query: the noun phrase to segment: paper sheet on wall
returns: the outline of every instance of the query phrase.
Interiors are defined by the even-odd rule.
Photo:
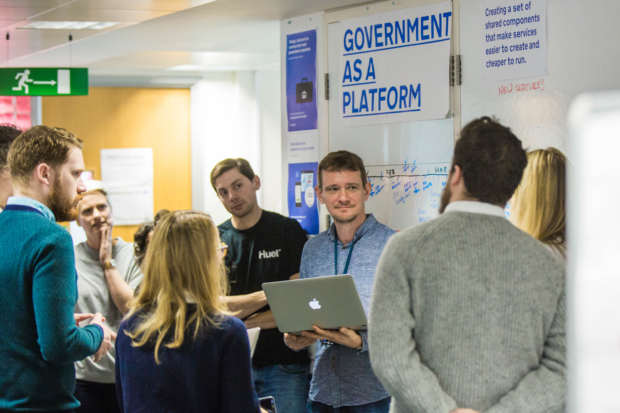
[[[338,82],[340,86],[339,101],[341,124],[345,126],[353,126],[439,119],[446,118],[450,106],[449,69],[452,26],[452,2],[436,4],[367,16],[341,21],[342,30],[340,40],[340,64]]]
[[[512,0],[480,0],[481,27],[483,78],[485,82],[547,75],[546,0],[531,0],[523,2],[516,2]]]
[[[288,203],[289,217],[296,219],[308,234],[314,235],[319,233],[319,218],[318,201],[315,196],[314,187],[317,181],[319,136],[317,131],[305,133],[290,134],[287,139],[288,173]]]
[[[153,219],[154,204],[153,195],[153,153],[152,148],[134,148],[130,149],[101,149],[101,167],[102,181],[108,191],[114,215],[114,225],[138,225]]]
[[[303,32],[287,35],[286,80],[286,93],[288,128],[288,132],[314,130],[318,128],[317,89],[317,33],[315,29]]]

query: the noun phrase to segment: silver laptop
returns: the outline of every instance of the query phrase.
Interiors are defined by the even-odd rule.
[[[314,325],[324,329],[334,330],[345,327],[357,330],[365,330],[368,323],[367,318],[353,279],[352,275],[338,275],[309,279],[275,282],[262,284],[264,291],[280,332],[298,334],[302,331],[312,330]]]

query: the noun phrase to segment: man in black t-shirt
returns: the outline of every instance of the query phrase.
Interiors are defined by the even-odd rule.
[[[247,160],[239,158],[225,160],[217,164],[211,173],[211,183],[222,203],[232,217],[219,226],[221,241],[229,246],[225,261],[229,276],[230,292],[226,299],[230,310],[245,323],[247,328],[260,327],[261,331],[252,362],[254,385],[259,397],[273,396],[278,410],[287,413],[305,412],[309,393],[308,370],[309,357],[306,351],[295,352],[286,346],[282,334],[278,329],[262,288],[262,283],[299,278],[299,273],[302,251],[307,238],[305,232],[297,221],[269,211],[264,211],[258,206],[256,192],[261,186],[259,177],[255,175]]]

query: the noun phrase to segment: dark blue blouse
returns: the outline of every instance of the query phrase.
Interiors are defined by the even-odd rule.
[[[116,384],[121,411],[125,413],[173,413],[214,413],[218,412],[245,413],[259,412],[259,401],[253,387],[251,368],[250,348],[245,325],[238,319],[225,316],[219,329],[202,327],[195,340],[193,325],[186,329],[184,341],[180,348],[171,349],[161,346],[159,352],[160,365],[156,364],[154,356],[154,345],[147,345],[140,347],[132,347],[130,338],[124,333],[135,326],[138,316],[134,315],[121,324],[116,342]]]

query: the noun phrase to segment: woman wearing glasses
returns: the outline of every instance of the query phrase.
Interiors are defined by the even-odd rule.
[[[220,243],[218,231],[208,215],[195,211],[177,211],[169,214],[159,223],[149,246],[143,266],[144,277],[139,294],[131,304],[129,313],[121,325],[116,343],[116,384],[121,411],[128,413],[142,411],[153,412],[259,412],[259,402],[252,383],[249,341],[243,322],[227,315],[224,302],[221,298],[226,292],[226,280],[222,259],[227,247]]]

